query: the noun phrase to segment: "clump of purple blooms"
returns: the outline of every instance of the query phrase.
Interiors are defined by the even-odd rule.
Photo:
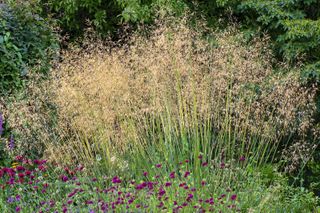
[[[214,212],[217,210],[224,210],[239,211],[238,205],[239,201],[237,194],[229,188],[225,189],[218,195],[210,191],[206,180],[202,179],[199,180],[194,177],[192,172],[188,169],[191,165],[190,161],[186,160],[181,164],[177,170],[157,174],[160,168],[166,171],[162,164],[155,164],[155,171],[145,171],[141,172],[140,180],[129,180],[124,177],[119,176],[105,177],[97,177],[93,175],[83,174],[84,167],[80,165],[73,167],[66,167],[53,163],[49,163],[45,160],[33,160],[20,156],[16,156],[13,167],[9,168],[5,167],[0,169],[0,189],[6,191],[6,204],[8,209],[12,209],[12,212],[19,212],[25,210],[29,210],[31,203],[36,212],[69,212],[73,211],[100,212],[134,212],[163,211],[182,212],[186,211],[207,212]],[[209,164],[204,161],[201,164],[201,168],[208,169]],[[51,168],[60,171],[58,174],[52,172]]]

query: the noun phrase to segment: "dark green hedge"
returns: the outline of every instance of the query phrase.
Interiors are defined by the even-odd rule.
[[[49,70],[51,60],[55,55],[58,48],[57,38],[46,20],[39,16],[36,12],[36,8],[26,2],[24,3],[1,4],[0,9],[0,95],[3,95],[14,92],[16,90],[23,88],[25,80],[32,70],[44,73]]]

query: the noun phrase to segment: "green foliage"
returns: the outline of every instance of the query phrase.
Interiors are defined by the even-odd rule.
[[[21,3],[9,2],[9,5],[3,4],[1,5],[0,16],[0,94],[4,94],[12,92],[15,90],[23,88],[26,77],[33,68],[37,67],[37,70],[43,73],[48,71],[51,60],[58,47],[56,38],[46,20],[42,19],[36,12],[36,8],[27,2]]]
[[[85,28],[89,26],[88,20],[102,36],[106,33],[115,31],[123,22],[138,23],[147,23],[152,21],[156,15],[156,11],[167,13],[181,13],[184,11],[185,5],[182,0],[177,1],[169,0],[112,0],[110,1],[94,0],[62,1],[58,0],[41,0],[42,4],[46,6],[50,12],[52,12],[57,19],[64,30],[74,36],[81,34]]]
[[[257,26],[264,31],[267,31],[272,37],[275,43],[275,51],[280,57],[292,64],[302,59],[306,65],[302,72],[302,77],[310,77],[314,80],[319,80],[318,76],[320,71],[319,67],[320,53],[320,2],[315,0],[302,1],[288,0],[274,0],[270,1],[264,0],[249,0],[241,3],[236,9],[238,14],[247,26],[256,28]]]

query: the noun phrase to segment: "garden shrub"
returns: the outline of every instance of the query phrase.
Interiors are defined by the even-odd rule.
[[[181,0],[177,1],[167,0],[162,0],[158,1],[152,0],[109,0],[111,1],[93,0],[66,1],[54,0],[41,0],[42,3],[49,12],[53,13],[55,18],[57,19],[63,29],[72,36],[77,36],[82,34],[85,28],[92,24],[96,30],[100,35],[104,35],[109,32],[115,32],[120,27],[122,22],[139,23],[147,23],[152,21],[160,13],[178,13],[182,14],[185,6],[184,2]]]
[[[259,26],[261,30],[265,30],[270,34],[271,34],[275,42],[275,48],[276,52],[290,63],[304,61],[306,65],[304,69],[302,69],[305,76],[307,72],[312,77],[316,77],[319,81],[319,66],[317,66],[320,60],[320,52],[318,51],[320,47],[320,4],[318,0],[298,1],[287,0],[283,1],[275,0],[269,1],[263,0],[255,1],[247,0],[249,1],[244,1],[237,7],[237,11],[242,18],[244,19],[246,24],[257,28]]]
[[[13,1],[0,5],[0,94],[2,95],[10,93],[23,87],[27,78],[32,72],[36,71],[40,73],[45,73],[49,70],[51,61],[55,55],[58,48],[57,39],[47,21],[39,16],[33,4],[27,1],[22,3]]]

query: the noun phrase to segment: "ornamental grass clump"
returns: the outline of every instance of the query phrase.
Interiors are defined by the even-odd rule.
[[[188,26],[186,21],[182,20],[178,25],[173,21],[159,21],[154,29],[146,37],[137,33],[130,36],[124,45],[110,45],[110,49],[97,42],[90,41],[85,45],[87,49],[72,48],[64,54],[64,61],[56,70],[56,80],[53,85],[56,94],[52,100],[58,105],[59,127],[66,142],[59,145],[47,144],[48,157],[62,160],[66,157],[93,164],[99,155],[103,159],[100,163],[110,166],[112,157],[119,159],[118,163],[122,164],[122,155],[130,155],[136,159],[151,159],[153,163],[164,160],[171,161],[176,156],[195,158],[201,152],[209,156],[207,160],[215,160],[219,153],[225,152],[227,162],[243,156],[260,164],[281,157],[277,154],[280,148],[291,145],[293,137],[304,138],[317,131],[312,127],[315,89],[305,87],[299,83],[299,76],[297,72],[285,72],[286,68],[279,65],[283,72],[274,72],[272,66],[273,58],[268,47],[268,37],[257,39],[250,43],[245,43],[243,36],[234,26],[223,32],[212,32],[199,22],[198,30]]]

